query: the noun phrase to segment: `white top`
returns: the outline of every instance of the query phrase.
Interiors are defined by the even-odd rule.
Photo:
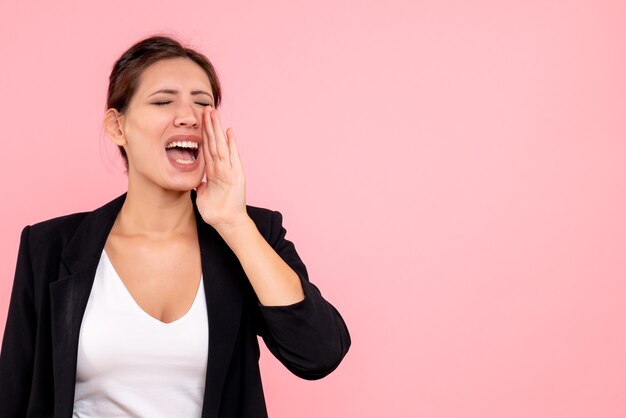
[[[74,407],[73,418],[118,417],[200,417],[203,404],[208,352],[208,318],[202,277],[193,305],[183,317],[171,323],[164,323],[146,313],[135,301],[116,272],[107,255],[103,249],[82,323],[79,339]]]

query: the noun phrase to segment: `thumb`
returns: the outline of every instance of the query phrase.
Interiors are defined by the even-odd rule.
[[[207,184],[205,181],[202,181],[197,187],[196,185],[196,190],[197,196],[201,195],[206,188]]]

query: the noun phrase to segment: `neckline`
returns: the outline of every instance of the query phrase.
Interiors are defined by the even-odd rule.
[[[203,288],[203,274],[201,274],[195,297],[190,307],[182,316],[171,322],[164,322],[154,317],[145,311],[138,303],[130,292],[121,278],[105,250],[103,248],[103,257],[108,266],[115,277],[115,281],[120,285],[123,291],[131,302],[142,315],[152,321],[157,323],[162,326],[170,327],[184,321],[184,320],[190,316],[192,311],[197,304]]]

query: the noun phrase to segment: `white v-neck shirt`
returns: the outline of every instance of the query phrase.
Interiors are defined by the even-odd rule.
[[[168,418],[175,417],[200,417],[203,404],[208,352],[208,322],[206,302],[202,277],[193,303],[189,311],[181,318],[171,323],[164,323],[146,313],[136,302],[116,272],[107,255],[103,249],[82,323],[79,338],[73,418],[130,417]]]

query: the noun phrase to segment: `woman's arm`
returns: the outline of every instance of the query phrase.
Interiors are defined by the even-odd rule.
[[[263,237],[250,217],[246,216],[240,222],[226,226],[218,226],[216,230],[236,255],[260,302],[264,306],[281,306],[293,304],[303,300],[304,295],[300,279],[296,273],[277,253]]]
[[[294,374],[305,379],[319,379],[327,375],[337,367],[347,352],[351,344],[351,338],[344,320],[336,309],[323,298],[318,288],[309,282],[308,273],[292,242],[285,239],[286,231],[282,224],[282,213],[273,210],[270,214],[270,226],[267,239],[261,236],[274,255],[269,260],[279,257],[281,261],[287,265],[288,270],[282,267],[275,269],[278,283],[282,283],[285,289],[291,289],[290,275],[283,272],[293,271],[296,275],[304,298],[295,298],[293,303],[282,303],[269,306],[260,299],[257,308],[258,317],[257,333],[262,336],[269,350]],[[251,270],[265,272],[266,276],[254,278],[260,281],[272,281],[272,267],[257,266]],[[245,260],[249,264],[262,264],[263,257],[255,261]],[[254,259],[256,254],[251,251],[246,257]]]
[[[351,342],[347,327],[336,309],[322,297],[318,289],[309,282],[305,266],[296,252],[293,243],[285,239],[286,230],[282,227],[282,215],[277,211],[267,211],[264,216],[270,215],[269,232],[265,230],[265,221],[262,225],[264,232],[263,236],[249,215],[245,203],[245,178],[235,138],[231,128],[224,133],[216,111],[207,108],[203,115],[204,139],[202,148],[205,164],[207,181],[198,184],[196,202],[200,213],[204,221],[215,228],[239,260],[259,302],[256,328],[270,350],[294,374],[307,379],[317,379],[323,377],[336,368],[347,351]]]
[[[35,342],[36,318],[34,303],[34,287],[29,244],[29,238],[30,226],[26,226],[21,233],[20,243],[15,275],[10,301],[6,325],[0,353],[0,403],[3,417],[23,417],[27,414],[33,370],[33,363]]]

